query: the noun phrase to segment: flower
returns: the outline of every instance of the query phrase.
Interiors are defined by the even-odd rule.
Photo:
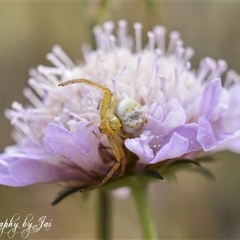
[[[6,111],[6,115],[14,127],[13,137],[17,143],[13,146],[7,147],[0,157],[0,183],[9,186],[22,186],[31,184],[61,181],[74,182],[79,186],[89,186],[98,184],[108,173],[116,161],[114,153],[109,145],[106,135],[99,138],[100,132],[97,124],[90,123],[101,122],[99,106],[103,97],[103,92],[85,84],[75,84],[60,88],[57,84],[71,79],[84,78],[108,88],[117,95],[118,102],[127,98],[135,99],[140,104],[146,120],[141,128],[134,132],[127,133],[123,131],[125,135],[123,146],[127,160],[127,167],[124,175],[132,175],[146,172],[150,168],[157,168],[164,162],[170,160],[191,159],[195,160],[200,156],[227,149],[240,153],[240,134],[240,77],[232,70],[228,70],[223,86],[220,77],[227,69],[227,63],[223,60],[215,61],[208,57],[202,60],[197,71],[193,70],[189,61],[194,53],[192,48],[184,48],[178,32],[171,32],[168,47],[164,48],[166,31],[163,26],[156,26],[147,33],[149,43],[142,49],[141,23],[134,23],[135,38],[127,34],[127,24],[126,20],[119,20],[117,34],[113,35],[114,23],[106,22],[102,27],[96,26],[93,30],[97,46],[97,50],[92,50],[88,47],[83,46],[83,53],[84,61],[80,64],[74,64],[59,46],[54,46],[51,53],[47,54],[47,59],[51,61],[54,67],[39,66],[35,69],[30,70],[29,86],[23,92],[30,104],[25,107],[17,102],[13,102],[12,109]],[[112,179],[119,178],[116,171]]]

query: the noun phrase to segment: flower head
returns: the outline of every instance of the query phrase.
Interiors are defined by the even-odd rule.
[[[167,49],[165,45],[166,31],[163,26],[156,26],[147,33],[148,39],[147,45],[143,49],[141,36],[142,24],[134,23],[135,37],[129,36],[127,32],[127,22],[121,19],[118,23],[117,36],[113,35],[114,23],[106,22],[102,27],[96,26],[93,31],[98,49],[92,50],[88,47],[83,47],[84,61],[80,64],[74,64],[59,46],[54,46],[51,53],[46,56],[52,63],[54,67],[39,66],[35,69],[30,70],[29,86],[23,92],[30,104],[24,108],[19,102],[14,102],[11,109],[6,111],[6,115],[14,126],[13,136],[16,141],[16,145],[6,148],[5,152],[0,155],[0,184],[12,186],[21,186],[37,183],[61,181],[73,181],[80,185],[95,185],[105,178],[116,161],[117,155],[107,133],[102,130],[97,123],[102,123],[101,109],[104,92],[87,84],[73,84],[62,88],[57,85],[67,80],[83,78],[91,81],[108,89],[117,99],[112,111],[122,123],[122,133],[117,136],[119,140],[116,144],[122,148],[127,162],[123,175],[143,173],[150,168],[158,168],[165,160],[194,159],[201,155],[227,149],[239,152],[240,116],[240,85],[239,76],[232,70],[228,70],[223,87],[219,76],[228,69],[225,60],[215,61],[209,57],[202,60],[197,71],[191,69],[190,60],[194,53],[192,48],[184,48],[179,32],[171,32]],[[125,114],[127,110],[126,105],[129,98],[137,104],[131,109],[141,114],[136,119],[145,119],[138,127],[133,126],[133,131],[128,131],[129,116]],[[117,171],[113,173],[112,179],[116,179],[120,176]],[[119,111],[120,102],[124,102]]]

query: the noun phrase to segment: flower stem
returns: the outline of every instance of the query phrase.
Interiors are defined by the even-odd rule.
[[[158,239],[157,234],[157,233],[153,219],[150,210],[150,205],[148,200],[147,191],[147,183],[142,181],[141,181],[132,185],[132,195],[135,201],[135,203],[139,217],[141,226],[142,232],[144,239],[149,240]]]
[[[98,228],[97,229],[97,233],[98,239],[105,240],[109,240],[111,235],[110,228],[111,217],[110,216],[111,206],[109,196],[107,190],[101,189],[99,189],[98,194],[98,205],[99,203],[98,211],[98,215],[97,224]]]

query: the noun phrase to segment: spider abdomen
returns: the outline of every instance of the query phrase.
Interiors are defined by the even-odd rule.
[[[144,113],[142,107],[139,102],[138,103],[135,99],[129,98],[125,98],[119,102],[116,113],[120,120],[122,124],[122,130],[125,132],[130,133],[134,133],[141,129],[145,121]]]

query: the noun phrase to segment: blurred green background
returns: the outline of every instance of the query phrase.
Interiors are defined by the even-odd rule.
[[[240,3],[227,2],[159,2],[155,4],[154,11],[148,10],[144,2],[109,1],[106,7],[97,2],[87,3],[75,1],[55,2],[0,2],[0,108],[1,112],[10,107],[13,101],[26,102],[22,94],[22,89],[26,86],[28,78],[28,69],[39,64],[50,65],[44,58],[54,44],[60,44],[73,60],[81,59],[80,48],[81,44],[92,40],[90,28],[97,22],[102,22],[109,19],[115,22],[123,18],[129,21],[129,32],[133,32],[132,26],[135,21],[142,21],[144,35],[156,24],[165,25],[168,31],[179,30],[185,45],[193,47],[196,53],[191,64],[196,68],[201,58],[209,56],[215,59],[225,59],[230,67],[240,73]],[[219,162],[205,165],[216,175],[216,182],[211,182],[199,175],[187,172],[179,172],[178,177],[178,182],[168,181],[153,182],[149,190],[151,205],[157,225],[160,239],[240,239],[240,161],[239,156],[231,153],[218,154]],[[87,201],[83,201],[80,193],[75,194],[65,200],[55,207],[49,205],[61,188],[54,184],[14,188],[0,186],[0,222],[10,219],[15,213],[19,213],[23,219],[29,213],[34,214],[35,220],[46,214],[48,220],[52,219],[52,227],[47,233],[44,229],[35,234],[30,235],[29,239],[95,239],[96,193],[92,193]],[[112,229],[114,239],[140,239],[141,235],[138,223],[138,218],[131,199],[120,200],[112,197],[113,216]],[[13,143],[10,136],[11,126],[2,113],[0,119],[1,128],[0,143],[0,150]]]

